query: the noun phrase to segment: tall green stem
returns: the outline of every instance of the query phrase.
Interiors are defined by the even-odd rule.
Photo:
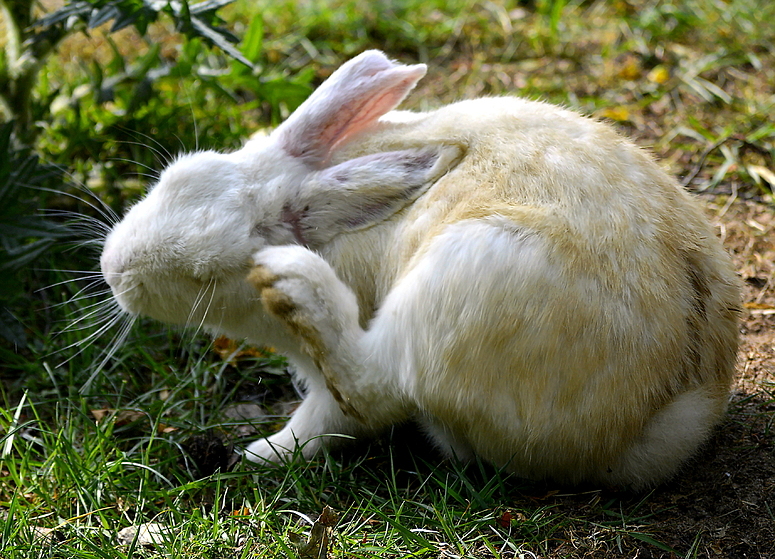
[[[33,9],[34,1],[26,0],[0,0],[0,8],[5,28],[5,64],[0,67],[0,102],[10,118],[14,120],[16,135],[21,142],[27,144],[33,143],[37,135],[32,119],[32,93],[43,59],[25,47],[26,33],[33,20]]]
[[[22,37],[22,29],[26,28],[30,22],[32,14],[31,1],[27,11],[27,17],[25,18],[25,10],[20,9],[22,3],[12,0],[0,0],[0,10],[2,13],[5,28],[6,40],[5,49],[9,64],[12,65],[21,57]]]

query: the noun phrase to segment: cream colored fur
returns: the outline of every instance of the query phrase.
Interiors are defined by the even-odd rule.
[[[723,416],[736,353],[739,288],[731,264],[694,200],[641,151],[605,125],[551,105],[510,97],[464,101],[427,113],[389,112],[424,73],[424,66],[400,66],[371,51],[346,64],[271,137],[253,140],[235,154],[194,153],[171,165],[145,200],[135,206],[107,239],[101,265],[118,301],[128,311],[179,323],[204,323],[213,331],[274,346],[289,355],[307,389],[306,398],[282,431],[247,447],[250,460],[282,461],[300,444],[309,457],[336,434],[367,436],[405,418],[416,417],[443,451],[463,459],[476,455],[527,478],[646,487],[670,477],[707,437]]]

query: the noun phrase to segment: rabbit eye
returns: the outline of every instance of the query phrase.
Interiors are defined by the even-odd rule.
[[[256,225],[251,229],[250,236],[252,238],[259,237],[263,238],[267,238],[270,233],[270,228],[265,225]]]

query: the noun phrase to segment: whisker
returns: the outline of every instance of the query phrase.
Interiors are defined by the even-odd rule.
[[[51,305],[51,308],[57,308],[95,297],[102,297],[111,293],[110,288],[96,292],[89,292],[78,295],[78,293],[65,301]],[[85,310],[111,303],[106,299],[102,299],[97,302],[91,304],[80,308],[79,310]],[[84,291],[85,288],[81,290]]]
[[[110,292],[110,290],[103,288],[96,291],[91,291],[96,287],[106,283],[103,276],[100,272],[90,271],[60,270],[43,269],[43,271],[76,274],[82,274],[81,277],[75,278],[71,277],[58,282],[53,283],[36,290],[36,293],[44,291],[60,286],[68,284],[72,284],[77,287],[83,282],[87,283],[80,287],[76,292],[72,294],[62,303],[57,303],[50,306],[55,307],[60,306],[69,302],[73,302],[85,297],[92,296],[103,295]]]
[[[102,277],[102,273],[90,271],[89,274],[76,279],[83,281],[88,280],[95,280],[90,282],[87,287],[97,284]],[[73,278],[69,278],[64,280],[57,282],[35,290],[35,293],[37,293],[62,285],[77,281]],[[80,273],[76,271],[66,270],[42,269],[42,271],[55,272]],[[84,290],[86,288],[81,288],[79,292]]]
[[[196,113],[194,109],[194,105],[192,101],[193,97],[189,92],[188,99],[188,103],[192,118],[194,129],[195,147],[195,151],[200,151],[199,140],[199,132]],[[187,81],[183,83],[188,83]]]
[[[72,251],[77,249],[86,248],[92,248],[101,249],[104,245],[104,239],[88,239],[71,244],[73,245],[65,250]]]
[[[184,153],[188,151],[185,144],[181,138],[176,134],[172,134],[178,141],[181,147],[181,153]]]
[[[84,332],[93,328],[95,323],[90,322],[76,327],[75,323],[69,323],[68,326],[60,331],[58,331],[56,335],[60,335],[66,333]],[[117,309],[101,309],[98,314],[99,318],[96,321],[106,321],[111,320],[111,317],[118,316]],[[97,340],[91,340],[92,342]]]
[[[212,278],[205,289],[209,290],[212,285],[212,291],[206,308],[203,314],[202,319],[197,327],[191,336],[191,341],[194,342],[201,331],[204,325],[205,320],[212,306],[217,287],[217,280]],[[213,346],[214,340],[209,337],[207,347],[204,351],[201,351],[195,361],[188,366],[188,370],[195,371],[201,370],[201,366],[210,350]],[[197,397],[199,396],[198,389],[197,390]]]
[[[73,343],[57,351],[57,353],[66,351],[75,347],[82,346],[76,353],[68,358],[57,366],[61,367],[74,358],[79,355],[92,344],[90,343],[101,336],[122,320],[126,315],[119,309],[115,309],[112,317],[109,316],[103,324],[96,330],[83,339]]]
[[[48,192],[72,198],[85,204],[96,212],[107,222],[112,225],[116,224],[120,221],[120,217],[106,204],[102,200],[87,189],[82,189],[91,194],[93,198],[97,199],[103,207],[103,209],[85,199],[69,192],[62,190],[58,190],[50,188],[32,186],[30,187],[44,192]]]
[[[62,232],[71,235],[79,235],[88,237],[91,244],[100,244],[110,231],[112,226],[95,217],[67,210],[51,209],[40,209],[37,214],[47,218],[62,217],[69,220]],[[80,190],[87,192],[102,204],[104,210],[81,197],[66,191],[34,185],[26,184],[28,188],[41,192],[47,192],[71,198],[89,206],[105,220],[112,223],[117,223],[119,219],[114,212],[97,197],[86,189],[80,188]]]
[[[156,182],[160,179],[161,174],[157,172],[155,173],[143,173],[137,172],[139,173],[135,173],[137,177],[140,177],[149,181],[150,182]]]
[[[81,311],[86,310],[103,304],[107,304],[104,298],[111,293],[109,289],[102,289],[98,291],[89,291],[89,289],[93,287],[95,282],[81,289],[64,301],[49,305],[50,308],[54,309],[70,305],[97,297],[102,297],[99,301],[78,309]]]
[[[175,158],[159,140],[148,134],[137,130],[132,130],[131,132],[148,140],[154,143],[158,146],[158,149],[153,149],[150,145],[139,143],[137,144],[152,149],[157,156],[159,156],[162,161],[167,164],[171,163]],[[163,155],[166,157],[161,157]]]
[[[75,220],[87,221],[91,221],[97,224],[104,224],[104,222],[97,219],[93,216],[66,209],[56,208],[42,210],[48,213],[66,216]],[[69,192],[69,196],[79,201],[86,201],[82,198],[70,193]]]
[[[193,101],[194,96],[192,93],[194,86],[190,82],[183,80],[184,88],[185,102],[187,103],[191,116],[193,125],[194,137],[194,151],[200,151],[199,136],[200,136],[196,113]],[[183,152],[191,151],[190,149],[177,134],[173,134],[181,146]],[[183,78],[184,77],[181,72],[179,78]]]
[[[212,306],[217,287],[217,281],[213,276],[209,282],[206,290],[212,286],[212,291],[207,305],[202,316],[202,318],[194,333],[195,338],[201,331],[203,327],[208,314]]]
[[[112,339],[105,352],[103,358],[89,377],[79,390],[82,395],[88,390],[91,384],[98,374],[102,371],[104,367],[121,347],[125,342],[138,317],[131,315],[127,315],[122,313],[119,318],[123,319],[124,322]]]
[[[158,147],[156,147],[150,143],[137,140],[121,139],[117,141],[122,145],[129,146],[138,146],[149,151],[154,154],[156,161],[163,164],[167,162],[170,155],[169,151],[159,142],[150,136],[137,130],[127,130],[133,135],[152,140]],[[128,160],[131,162],[143,166],[143,164],[133,160]]]
[[[73,269],[51,268],[37,268],[41,271],[52,272],[57,272],[73,274],[81,274],[83,277],[66,280],[62,283],[69,281],[74,281],[82,279],[87,279],[90,277],[100,277],[102,276],[101,272],[93,270],[79,270]]]
[[[89,188],[80,180],[67,168],[61,165],[55,165],[62,173],[66,177],[70,180],[70,184],[80,192],[98,203],[100,207],[95,206],[85,198],[77,196],[64,190],[50,189],[46,189],[39,187],[43,190],[62,195],[71,197],[88,205],[105,218],[107,222],[115,224],[119,221],[119,217],[113,209],[93,191]]]
[[[167,166],[175,159],[162,147],[163,151],[159,150],[159,149],[142,142],[129,140],[121,140],[120,143],[128,145],[140,146],[152,152],[159,165]],[[121,161],[133,164],[143,168],[147,169],[153,173],[157,180],[161,172],[148,165],[142,163],[136,160],[130,159],[113,158],[112,161]]]
[[[187,318],[184,326],[187,328],[191,325],[191,322],[199,306],[203,300],[209,287],[210,283],[206,285],[201,287],[192,305],[192,307]],[[209,281],[212,282],[212,279]]]
[[[56,334],[57,336],[76,330],[75,326],[94,317],[99,317],[100,322],[104,321],[105,323],[98,327],[98,330],[94,332],[87,337],[71,344],[59,351],[66,350],[86,342],[100,335],[115,324],[116,318],[120,318],[123,311],[117,304],[113,305],[114,302],[107,300],[103,305],[91,311],[76,319],[69,322],[67,326]],[[88,327],[92,326],[92,323],[87,323]],[[105,329],[106,324],[110,325]]]
[[[140,176],[151,176],[158,179],[159,173],[158,169],[157,169],[141,162],[127,158],[122,158],[116,157],[114,158],[110,158],[109,161],[117,162],[130,163],[150,171],[150,174],[139,173]],[[126,141],[125,143],[129,143],[138,144],[137,142],[130,142]]]
[[[71,221],[66,224],[70,231],[76,236],[81,236],[86,237],[90,241],[96,241],[103,243],[104,239],[111,230],[110,226],[101,222],[95,222],[91,223],[83,222]],[[40,213],[45,217],[62,217],[62,214],[58,214],[50,211],[45,211]]]
[[[102,308],[98,308],[87,313],[71,322],[71,323],[69,328],[86,320],[95,316],[99,316],[101,318],[108,316],[115,313],[123,313],[123,312],[115,298],[111,298],[99,302],[98,305]],[[132,291],[135,287],[130,287],[119,295],[119,296]],[[68,329],[64,329],[62,332],[68,331]],[[89,308],[93,307],[97,305],[91,305]]]

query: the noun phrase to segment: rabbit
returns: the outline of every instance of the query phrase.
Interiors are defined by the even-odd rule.
[[[341,66],[291,116],[268,136],[252,138],[234,153],[203,151],[180,156],[162,172],[157,183],[107,235],[101,257],[101,271],[123,311],[177,324],[201,324],[214,333],[273,347],[287,356],[306,393],[283,429],[246,447],[244,456],[257,463],[279,463],[300,452],[306,459],[343,438],[370,437],[399,422],[414,418],[443,455],[465,461],[476,457],[525,479],[643,489],[669,480],[708,437],[725,413],[737,349],[740,288],[732,264],[696,202],[644,152],[604,123],[543,102],[507,96],[460,101],[429,112],[393,111],[426,72],[426,66],[397,64],[378,51],[367,51]]]

